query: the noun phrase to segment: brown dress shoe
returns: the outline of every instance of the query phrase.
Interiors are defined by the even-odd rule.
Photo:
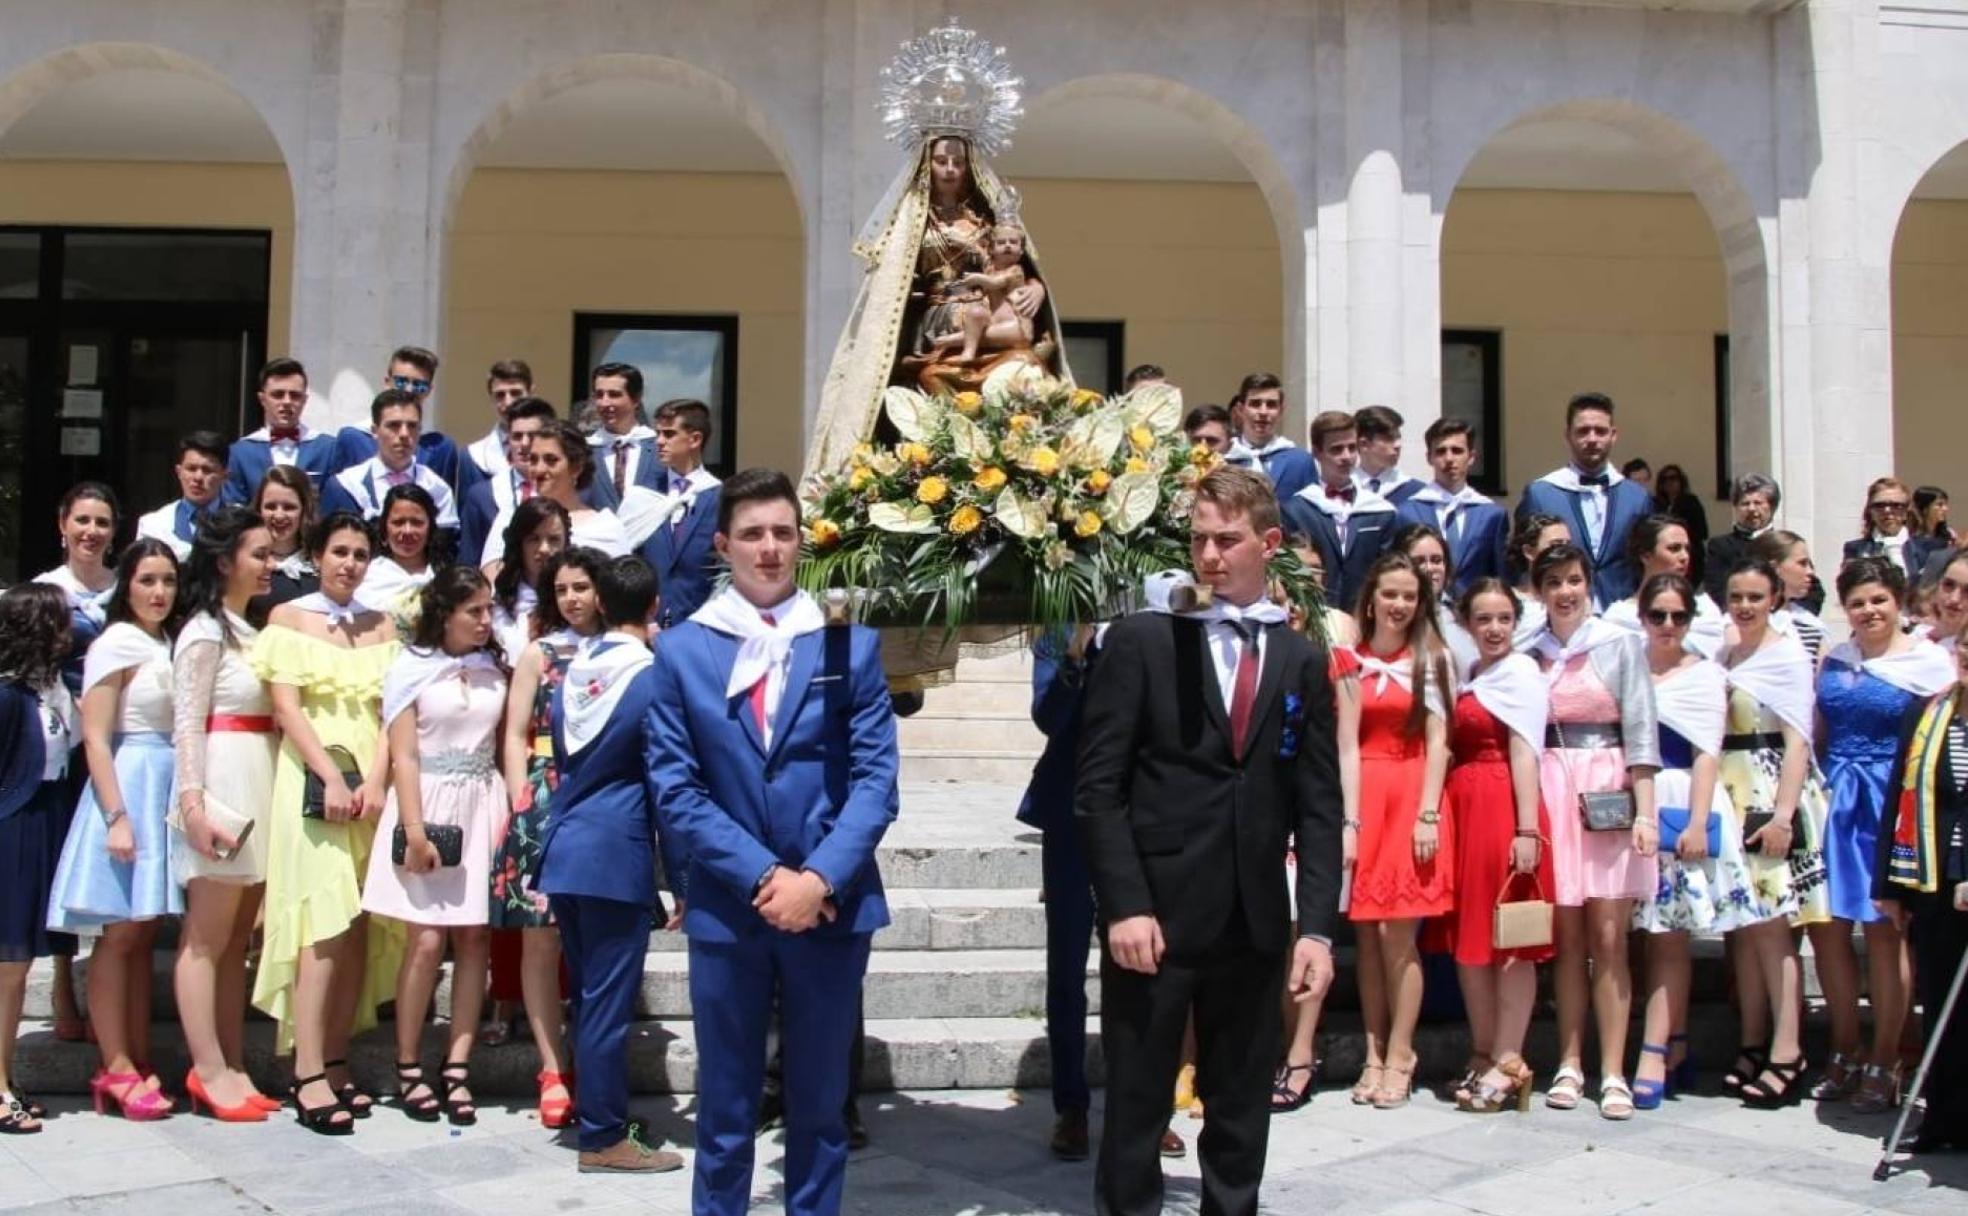
[[[1165,1129],[1160,1139],[1160,1155],[1165,1158],[1178,1159],[1186,1157],[1187,1150],[1185,1140],[1171,1129]]]
[[[682,1157],[674,1152],[649,1148],[631,1134],[606,1149],[597,1151],[580,1151],[578,1159],[578,1171],[582,1173],[657,1173],[670,1172],[680,1169],[684,1163]]]
[[[1081,1111],[1068,1111],[1060,1114],[1055,1123],[1050,1144],[1052,1154],[1060,1160],[1076,1162],[1086,1160],[1089,1155],[1089,1137],[1087,1112]]]

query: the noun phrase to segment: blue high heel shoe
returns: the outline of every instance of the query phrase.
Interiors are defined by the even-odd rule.
[[[1676,1044],[1682,1044],[1684,1052],[1681,1062],[1671,1066],[1667,1075],[1669,1097],[1678,1092],[1693,1092],[1698,1082],[1698,1069],[1691,1053],[1687,1050],[1688,1036],[1684,1033],[1671,1035],[1668,1042],[1670,1054]]]
[[[1635,1076],[1630,1086],[1635,1110],[1654,1110],[1660,1107],[1666,1094],[1668,1082],[1664,1079],[1657,1082]],[[1670,1051],[1665,1045],[1643,1043],[1640,1048],[1641,1055],[1658,1055],[1665,1063]]]

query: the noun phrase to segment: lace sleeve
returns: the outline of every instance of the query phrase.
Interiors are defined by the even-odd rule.
[[[197,640],[181,645],[173,663],[173,739],[178,790],[182,793],[204,790],[206,770],[206,727],[224,649],[218,641]]]

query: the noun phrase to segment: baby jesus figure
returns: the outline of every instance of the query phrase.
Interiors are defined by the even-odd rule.
[[[1012,293],[1029,282],[1022,264],[1025,252],[1025,233],[1016,223],[998,223],[989,233],[989,261],[986,271],[968,273],[954,283],[978,294],[960,307],[957,315],[958,329],[935,339],[931,346],[945,351],[961,346],[957,361],[974,363],[980,352],[1030,348],[1034,332],[1032,320],[1020,315],[1011,301]]]

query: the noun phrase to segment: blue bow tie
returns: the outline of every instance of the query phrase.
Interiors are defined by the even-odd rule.
[[[1580,475],[1578,481],[1581,486],[1597,486],[1601,488],[1607,488],[1610,484],[1609,474],[1603,472],[1595,475]]]

